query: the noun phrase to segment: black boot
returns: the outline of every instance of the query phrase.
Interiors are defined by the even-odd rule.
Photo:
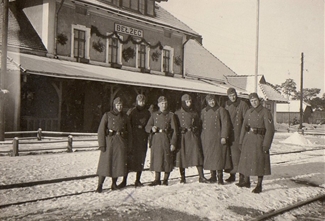
[[[97,188],[95,192],[101,193],[102,191],[102,186],[105,179],[105,176],[99,176],[98,179],[98,184]]]
[[[144,185],[140,182],[140,180],[142,172],[140,171],[138,172],[137,172],[136,176],[135,187],[139,187]]]
[[[180,183],[186,183],[185,172],[185,168],[179,168],[181,177]]]
[[[210,170],[211,176],[209,180],[210,183],[216,183],[217,182],[216,171],[215,170],[211,170],[211,172]]]
[[[122,182],[118,185],[118,188],[122,188],[126,187],[127,179],[128,175],[125,175],[123,178]]]
[[[220,185],[224,185],[223,176],[223,171],[222,170],[218,170],[218,184]]]
[[[203,168],[202,166],[197,166],[197,168],[199,176],[199,182],[202,183],[209,183],[209,180],[204,177]]]
[[[250,188],[250,184],[251,186],[250,181],[250,177],[248,176],[244,176],[244,182],[235,184],[239,187],[243,187]]]
[[[244,175],[240,173],[239,174],[239,182],[235,185],[244,183]]]
[[[163,183],[162,184],[166,186],[168,186],[168,181],[170,173],[171,172],[165,172],[164,177]]]
[[[252,192],[255,193],[261,193],[262,191],[262,186],[263,176],[258,176],[258,182],[256,186]]]
[[[112,178],[111,190],[113,191],[119,189],[116,183],[118,178]]]
[[[160,172],[155,172],[155,180],[148,185],[151,186],[161,185],[160,176]]]
[[[225,181],[229,183],[235,182],[236,178],[236,175],[234,173],[230,173],[229,179],[228,177]]]

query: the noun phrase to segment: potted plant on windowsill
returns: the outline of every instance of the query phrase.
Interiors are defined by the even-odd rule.
[[[121,69],[122,65],[117,63],[111,63],[111,66],[112,68]]]

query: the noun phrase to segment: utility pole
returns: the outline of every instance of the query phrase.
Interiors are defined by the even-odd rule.
[[[5,96],[6,90],[4,89],[5,85],[5,77],[7,73],[7,52],[8,32],[8,1],[10,0],[3,0],[2,8],[3,12],[2,31],[2,45],[1,62],[0,83],[0,141],[4,141],[5,137],[5,112],[4,114],[5,108],[4,109],[5,104]]]
[[[260,0],[257,0],[257,17],[256,26],[257,24],[256,29],[256,56],[255,60],[256,58],[255,65],[255,73],[254,84],[255,82],[254,89],[255,91],[253,92],[257,93],[258,77],[258,60],[259,44],[259,16]]]
[[[300,93],[301,93],[300,96],[300,124],[299,129],[302,129],[303,115],[303,69],[304,59],[304,55],[305,54],[301,53],[301,78]]]

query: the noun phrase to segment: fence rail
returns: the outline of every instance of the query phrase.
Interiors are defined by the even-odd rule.
[[[35,136],[27,137],[20,137],[15,136],[11,142],[8,140],[0,142],[0,153],[6,153],[12,156],[19,156],[19,152],[34,152],[41,151],[58,150],[62,150],[66,149],[68,153],[69,152],[73,152],[73,149],[93,149],[98,148],[97,139],[97,133],[74,133],[64,132],[44,131],[40,128],[36,131],[25,131],[5,132],[6,136],[7,135],[35,134]],[[51,147],[44,147],[44,145],[47,145],[51,143]],[[44,136],[45,135],[55,135],[56,137]],[[64,136],[62,137],[58,137],[56,136]],[[66,142],[66,145],[62,144]]]

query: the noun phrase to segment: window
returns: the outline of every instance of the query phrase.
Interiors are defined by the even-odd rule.
[[[139,10],[142,14],[146,14],[146,0],[140,0],[139,5]]]
[[[173,73],[173,65],[174,53],[174,49],[169,46],[164,46],[163,51],[162,49],[161,64],[161,71],[167,73]]]
[[[147,15],[155,16],[154,15],[154,7],[155,9],[154,1],[152,0],[147,0],[147,10],[146,11]]]
[[[111,63],[118,63],[118,39],[116,38],[112,38],[111,41],[110,45],[109,45],[111,57],[110,59]]]
[[[138,66],[140,68],[145,68],[146,66],[145,67],[146,55],[146,46],[144,45],[139,45],[139,49],[138,53],[139,53],[138,59],[139,57]]]
[[[71,36],[72,41],[71,46],[72,44],[71,51],[71,57],[80,58],[84,58],[89,59],[89,50],[90,32],[90,28],[86,28],[85,26],[79,25],[72,25],[72,38]]]
[[[118,66],[122,65],[122,61],[121,57],[122,53],[122,44],[120,43],[118,38],[114,36],[115,37],[109,38],[106,41],[106,48],[108,49],[106,55],[106,63],[110,63],[113,67],[116,63]],[[123,40],[123,37],[119,35],[119,38]],[[110,35],[112,33],[107,33],[107,35]]]
[[[170,68],[170,52],[169,50],[165,50],[164,48],[163,53],[163,71],[165,72],[169,72]]]

